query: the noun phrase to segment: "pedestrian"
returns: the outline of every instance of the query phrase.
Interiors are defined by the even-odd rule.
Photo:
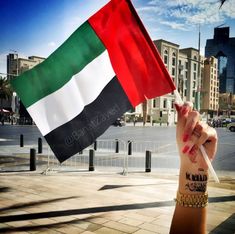
[[[206,221],[208,197],[207,191],[208,173],[208,168],[206,164],[199,148],[203,145],[207,153],[210,160],[213,160],[217,149],[217,135],[215,129],[200,121],[200,116],[198,112],[193,110],[191,103],[185,103],[184,105],[180,106],[176,104],[175,106],[178,113],[178,118],[176,134],[177,143],[180,157],[180,165],[179,182],[176,200],[176,204],[170,231],[171,234],[182,234],[186,233],[195,234],[206,234]]]

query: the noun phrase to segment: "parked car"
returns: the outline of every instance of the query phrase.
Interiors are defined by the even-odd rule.
[[[227,127],[231,132],[235,132],[235,122],[233,122],[229,124],[228,123]]]
[[[121,127],[125,125],[124,121],[122,121],[122,120],[118,118],[112,125],[117,127],[117,126]]]

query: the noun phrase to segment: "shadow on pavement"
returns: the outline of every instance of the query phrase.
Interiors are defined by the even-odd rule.
[[[20,232],[35,231],[40,231],[42,228],[45,232],[45,229],[48,229],[48,233],[50,233],[50,228],[59,228],[61,226],[71,224],[77,224],[81,223],[85,221],[89,221],[93,218],[86,218],[84,219],[76,219],[69,221],[61,222],[57,222],[48,224],[38,225],[32,225],[17,227],[6,227],[0,228],[0,233],[12,233],[12,232],[16,233]]]
[[[225,229],[226,230],[226,234],[234,234],[235,232],[235,213],[232,214],[232,215],[219,225],[208,234],[223,233],[225,233]]]
[[[70,196],[72,197],[60,198],[52,199],[37,201],[35,202],[21,203],[14,205],[13,205],[6,207],[0,208],[0,212],[5,211],[6,211],[14,209],[26,208],[34,206],[37,206],[43,204],[51,203],[63,200],[66,200],[70,199],[79,198],[76,196]]]

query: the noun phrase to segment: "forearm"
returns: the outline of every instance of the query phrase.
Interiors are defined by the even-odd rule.
[[[199,206],[206,201],[205,196],[207,190],[207,186],[208,174],[206,170],[198,168],[193,165],[193,167],[189,168],[181,166],[179,178],[179,183],[178,192],[183,196],[182,200],[187,202],[177,202],[176,205],[171,227],[170,234],[182,233],[192,233],[202,234],[206,233],[206,207],[195,207]],[[197,198],[199,198],[199,202],[197,205]],[[187,201],[188,199],[192,199],[188,202]],[[202,197],[204,200],[202,203]],[[193,205],[194,207],[189,207]]]

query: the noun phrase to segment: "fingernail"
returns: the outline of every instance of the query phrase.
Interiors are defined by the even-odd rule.
[[[188,108],[186,107],[182,107],[181,114],[184,115],[188,112]]]
[[[185,146],[184,147],[182,151],[184,154],[191,148],[187,145]]]
[[[187,142],[189,138],[189,134],[184,134],[183,137],[183,142]]]
[[[175,108],[177,111],[178,112],[181,110],[182,106],[178,105],[180,104],[174,103]]]

